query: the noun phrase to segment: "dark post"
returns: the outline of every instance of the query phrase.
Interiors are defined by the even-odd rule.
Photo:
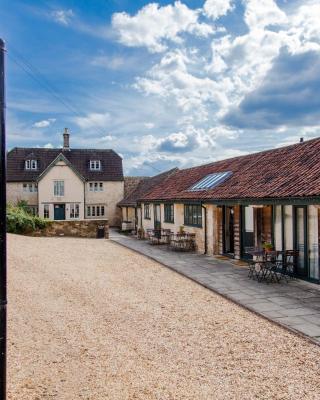
[[[7,309],[7,275],[6,242],[6,151],[5,128],[5,70],[4,66],[5,52],[5,42],[0,38],[0,399],[6,399],[6,345],[7,323],[7,317],[6,313]]]

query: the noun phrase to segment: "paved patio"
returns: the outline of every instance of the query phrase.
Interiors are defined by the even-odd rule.
[[[179,253],[168,250],[165,246],[151,246],[147,241],[143,241],[120,234],[114,230],[110,230],[110,236],[111,240],[149,257],[214,291],[245,307],[274,321],[292,330],[305,335],[320,345],[320,286],[300,280],[292,280],[288,284],[284,282],[268,284],[249,279],[247,268],[230,261],[192,253]]]

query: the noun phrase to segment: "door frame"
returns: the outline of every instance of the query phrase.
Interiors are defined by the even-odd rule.
[[[154,229],[161,229],[161,203],[154,203],[153,207],[154,219]],[[159,210],[159,222],[157,219],[156,221],[157,207]],[[158,227],[157,225],[158,222]]]
[[[293,246],[295,250],[299,250],[297,248],[297,210],[300,208],[304,210],[303,218],[304,232],[304,274],[299,274],[298,271],[298,267],[296,267],[296,271],[295,272],[299,277],[304,278],[309,278],[310,274],[309,267],[309,251],[308,228],[308,206],[306,205],[294,205],[293,208]]]
[[[54,211],[53,216],[55,221],[66,220],[66,204],[64,203],[54,203]],[[57,219],[55,218],[55,214],[56,206],[59,206],[60,209],[63,209],[64,213],[64,218],[62,219]]]
[[[234,205],[224,205],[223,208],[223,254],[230,257],[234,257],[235,252],[234,245],[234,219],[233,222],[233,253],[229,252],[226,252],[226,215],[227,209],[233,209],[233,216],[235,211],[234,209]]]
[[[252,255],[245,253],[245,249],[244,242],[246,232],[245,231],[245,207],[247,207],[247,205],[241,205],[240,208],[240,241],[241,245],[240,256],[241,259],[248,260],[252,259]],[[251,247],[255,247],[255,217],[254,208],[253,210],[253,223],[252,242],[253,242]]]

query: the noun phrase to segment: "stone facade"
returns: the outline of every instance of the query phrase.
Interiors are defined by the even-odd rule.
[[[36,192],[24,192],[23,189],[23,184],[27,182],[8,182],[6,186],[7,188],[7,202],[11,204],[16,205],[20,200],[26,201],[28,205],[33,206],[37,206],[38,204],[38,193]]]
[[[74,237],[93,238],[97,238],[97,232],[98,228],[103,227],[104,229],[104,238],[107,239],[109,238],[109,227],[108,220],[89,220],[69,221],[63,220],[65,221],[55,221],[49,222],[48,226],[44,230],[36,232],[32,235],[37,236],[45,236],[49,237],[58,236]]]

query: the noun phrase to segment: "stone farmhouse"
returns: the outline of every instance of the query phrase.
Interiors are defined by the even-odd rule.
[[[21,200],[25,201],[33,213],[50,220],[72,220],[95,219],[99,220],[108,219],[110,226],[120,225],[120,213],[117,203],[124,198],[124,181],[122,163],[122,159],[114,150],[88,149],[74,149],[69,146],[70,136],[66,128],[63,137],[63,148],[59,149],[33,148],[13,148],[7,155],[7,202],[16,204]]]
[[[319,282],[320,274],[319,262],[320,232],[320,138],[285,147],[220,161],[192,168],[178,170],[162,175],[155,185],[141,187],[119,203],[124,213],[131,209],[125,217],[136,221],[137,227],[144,230],[161,228],[169,229],[176,234],[182,225],[188,232],[196,234],[196,243],[198,251],[210,255],[222,255],[238,259],[246,259],[251,256],[246,252],[248,248],[259,247],[266,242],[271,243],[276,250],[299,250],[297,272],[299,276],[310,281]]]

